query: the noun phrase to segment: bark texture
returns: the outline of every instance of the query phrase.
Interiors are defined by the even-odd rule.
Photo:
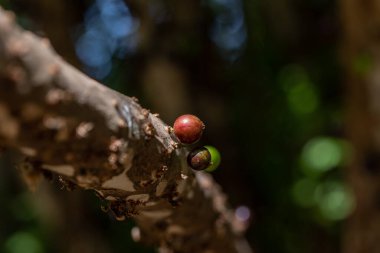
[[[340,3],[344,33],[343,39],[342,58],[344,62],[346,82],[347,134],[354,147],[354,156],[351,164],[348,168],[346,173],[348,182],[353,188],[356,200],[356,209],[347,222],[343,239],[343,253],[371,253],[380,252],[380,148],[380,106],[379,102],[380,92],[380,28],[380,2],[376,0],[363,1],[359,0],[341,0]]]
[[[47,171],[57,175],[69,188],[74,186],[94,190],[98,196],[108,202],[109,211],[113,213],[119,221],[132,216],[138,223],[140,230],[134,232],[135,238],[160,247],[164,252],[251,252],[250,248],[243,238],[238,221],[234,219],[233,212],[227,208],[225,196],[209,175],[202,173],[194,173],[186,164],[186,149],[177,143],[169,128],[157,116],[142,108],[135,99],[124,96],[92,80],[62,60],[53,50],[48,41],[23,30],[16,25],[14,14],[0,10],[0,145],[18,150],[28,157],[28,162],[34,169],[24,165],[24,173],[30,181]]]

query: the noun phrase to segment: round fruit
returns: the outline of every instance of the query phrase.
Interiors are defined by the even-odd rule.
[[[211,146],[206,146],[203,148],[206,148],[209,152],[211,156],[211,159],[210,164],[206,169],[206,171],[210,172],[216,170],[217,168],[220,164],[221,160],[221,156],[219,152],[215,147]]]
[[[201,147],[202,148],[197,148],[190,152],[187,158],[187,161],[190,167],[195,170],[204,170],[210,166],[211,160],[211,155],[207,148]]]
[[[196,142],[201,138],[204,128],[205,130],[205,126],[204,124],[199,118],[195,116],[190,114],[186,114],[179,117],[175,120],[173,127],[174,133],[180,141],[182,143],[187,144],[191,144]]]

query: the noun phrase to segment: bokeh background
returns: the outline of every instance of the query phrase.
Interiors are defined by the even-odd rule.
[[[247,239],[257,252],[270,253],[340,252],[344,247],[345,222],[357,205],[351,186],[345,181],[346,169],[350,163],[354,148],[347,139],[345,117],[346,98],[343,57],[344,49],[344,21],[341,17],[341,4],[334,0],[89,0],[0,0],[1,5],[16,12],[19,24],[43,37],[47,37],[59,54],[69,62],[93,78],[129,96],[136,96],[142,105],[158,113],[163,120],[170,124],[181,114],[192,113],[199,116],[207,125],[201,144],[210,144],[218,148],[222,154],[222,166],[212,174],[228,195],[232,208],[249,207],[251,225],[247,231]],[[8,253],[79,252],[156,252],[151,248],[133,242],[130,233],[134,221],[118,222],[101,210],[102,204],[92,192],[75,191],[67,192],[58,181],[42,183],[35,193],[29,192],[15,169],[19,156],[8,152],[0,159],[0,252]],[[372,58],[362,53],[352,65],[355,70],[365,75],[370,67]]]

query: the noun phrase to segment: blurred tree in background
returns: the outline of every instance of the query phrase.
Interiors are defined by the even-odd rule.
[[[379,165],[378,135],[365,133],[376,126],[376,114],[369,113],[365,101],[370,100],[358,86],[358,81],[365,88],[369,73],[375,77],[380,71],[373,67],[379,32],[371,18],[380,12],[375,8],[366,18],[366,10],[372,10],[371,5],[357,11],[355,1],[297,0],[160,0],[152,1],[130,0],[80,0],[52,1],[0,0],[1,5],[16,12],[20,25],[48,38],[61,56],[87,74],[112,88],[131,96],[137,96],[144,106],[158,112],[165,121],[171,123],[179,114],[194,113],[206,122],[207,129],[203,142],[217,146],[222,154],[222,166],[213,174],[228,195],[234,207],[245,206],[250,207],[252,224],[246,237],[258,252],[294,253],[315,252],[379,252],[373,248],[351,248],[351,241],[362,231],[378,216],[378,183],[363,181],[362,184],[372,184],[369,191],[377,201],[377,208],[364,223],[360,218],[368,207],[353,196],[365,197],[368,190],[352,186],[361,175],[344,169],[366,164],[375,171],[369,176],[375,181]],[[61,191],[55,184],[43,183],[35,193],[27,192],[9,156],[2,156],[0,176],[0,252],[14,253],[71,252],[155,252],[133,242],[130,233],[132,222],[117,222],[100,211],[98,200],[89,193]],[[343,222],[359,206],[359,210],[347,224]],[[365,16],[367,29],[361,29],[361,21]],[[355,147],[359,147],[360,161],[356,159]],[[351,83],[349,92],[345,92],[345,82]],[[356,25],[361,34],[349,30]],[[364,246],[367,237],[356,243]],[[368,238],[379,229],[368,231]]]

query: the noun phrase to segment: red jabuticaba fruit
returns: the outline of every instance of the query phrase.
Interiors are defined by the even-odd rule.
[[[190,167],[195,170],[204,170],[210,166],[211,160],[211,155],[208,149],[204,147],[200,147],[202,148],[197,148],[192,151],[188,154],[187,161]]]
[[[205,126],[204,124],[199,118],[195,116],[190,114],[186,114],[179,117],[175,120],[173,127],[174,133],[180,141],[182,143],[187,144],[191,144],[196,142],[201,138],[204,128],[205,130]]]

